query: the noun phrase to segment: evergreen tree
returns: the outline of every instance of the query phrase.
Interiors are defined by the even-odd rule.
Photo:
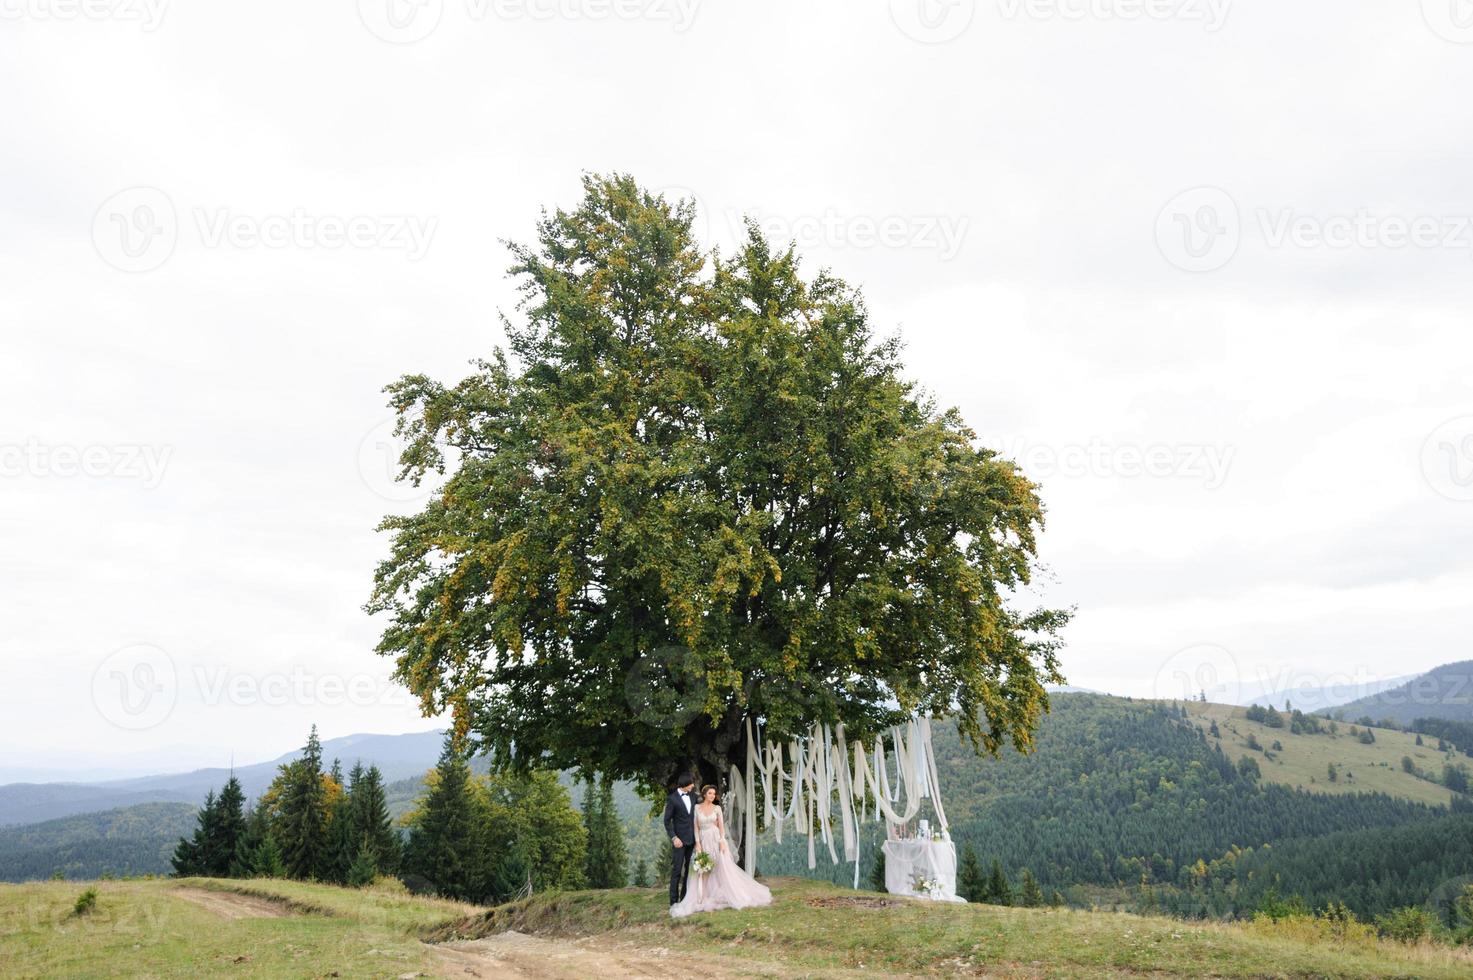
[[[597,799],[593,797],[592,780],[587,783],[584,800],[584,821],[588,839],[585,875],[588,888],[623,888],[627,883],[627,857],[623,831],[613,801],[612,780],[606,777],[601,782]]]
[[[339,884],[347,884],[350,869],[354,866],[362,838],[354,824],[351,800],[349,794],[339,794],[329,810],[327,859],[323,871],[323,879]]]
[[[969,902],[978,902],[983,901],[988,889],[988,885],[973,847],[969,842],[964,848],[957,880],[957,894]]]
[[[288,876],[299,879],[320,878],[329,866],[328,841],[328,818],[321,760],[321,744],[314,724],[301,758],[282,767],[281,784],[280,815],[275,827]]]
[[[239,844],[246,830],[243,811],[244,797],[239,781],[232,774],[218,796],[212,789],[207,794],[204,805],[197,815],[197,826],[191,840],[180,839],[172,860],[176,876],[229,877]]]
[[[287,878],[287,867],[280,848],[274,836],[268,833],[252,856],[250,869],[252,877],[273,878]]]
[[[245,814],[245,826],[238,840],[229,871],[229,878],[248,878],[254,875],[254,858],[257,852],[268,836],[267,816],[265,807],[258,805]]]
[[[349,887],[359,888],[372,883],[379,874],[379,870],[374,842],[371,838],[365,835],[360,840],[352,863],[345,877],[345,882]]]
[[[191,839],[180,838],[171,861],[175,877],[190,877],[204,874],[205,853],[208,839],[212,831],[215,814],[215,795],[212,789],[207,792],[205,803],[197,815],[197,826]]]
[[[400,839],[393,827],[388,809],[382,774],[375,764],[366,769],[356,766],[351,779],[350,797],[352,806],[354,828],[360,840],[366,837],[373,845],[376,863],[381,872],[391,874],[398,869],[400,846]]]
[[[1031,871],[1026,868],[1022,872],[1022,883],[1019,904],[1025,907],[1037,907],[1043,904],[1043,897],[1041,889]]]
[[[1007,906],[1011,906],[1013,902],[1011,887],[999,861],[994,859],[987,885],[985,901],[992,904]]]
[[[211,842],[207,874],[219,877],[229,877],[240,844],[246,833],[246,823],[244,811],[244,793],[238,778],[231,774],[216,801],[216,814]]]
[[[876,851],[875,861],[869,879],[871,887],[875,892],[888,892],[886,881],[886,859],[884,850],[881,848]],[[666,848],[670,846],[669,842],[666,842]]]
[[[636,864],[633,881],[633,886],[637,888],[646,888],[650,887],[650,880],[647,861],[642,857]]]
[[[452,734],[447,734],[441,756],[428,782],[429,787],[414,821],[404,856],[404,869],[409,873],[423,877],[443,897],[474,901],[482,895],[484,874],[478,859],[476,828],[477,806],[466,761],[455,745]]]

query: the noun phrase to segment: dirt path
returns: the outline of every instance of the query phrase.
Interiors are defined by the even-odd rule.
[[[511,980],[563,980],[567,978],[611,980],[630,978],[666,978],[678,975],[699,975],[704,978],[792,977],[813,975],[806,972],[795,972],[779,963],[721,957],[719,953],[673,951],[666,947],[638,945],[602,937],[582,939],[549,939],[511,931],[478,940],[431,945],[444,977],[507,978]]]
[[[225,919],[260,918],[277,918],[289,914],[282,904],[253,896],[199,888],[179,888],[170,890],[168,894],[196,904]]]

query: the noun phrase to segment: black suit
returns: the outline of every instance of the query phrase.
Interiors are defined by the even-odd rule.
[[[673,847],[669,893],[672,906],[685,897],[688,872],[695,841],[694,816],[695,799],[693,793],[685,793],[678,789],[668,795],[663,817],[663,822],[668,838],[679,838],[683,846]]]

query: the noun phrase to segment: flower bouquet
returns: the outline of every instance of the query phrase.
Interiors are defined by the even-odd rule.
[[[695,855],[692,862],[694,870],[700,875],[704,876],[714,870],[715,864],[714,860],[709,852],[703,851]]]
[[[913,876],[912,883],[913,890],[917,893],[932,899],[937,899],[941,897],[942,890],[941,881],[927,877],[923,874],[918,873]]]

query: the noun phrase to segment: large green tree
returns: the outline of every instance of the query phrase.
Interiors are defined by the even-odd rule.
[[[805,279],[792,249],[774,249],[754,227],[730,258],[704,252],[692,238],[693,204],[650,195],[627,176],[587,176],[580,205],[543,216],[534,245],[511,247],[524,302],[505,324],[508,343],[452,388],[424,375],[408,375],[388,387],[404,438],[403,480],[449,475],[423,510],[383,521],[393,540],[367,608],[388,617],[378,652],[397,658],[397,674],[431,712],[453,708],[457,733],[490,752],[495,766],[575,768],[665,785],[675,769],[692,764],[712,783],[745,758],[745,721],[754,718],[772,737],[799,734],[815,721],[841,723],[862,736],[921,711],[951,715],[976,748],[1027,747],[1057,671],[1056,634],[1067,614],[1017,608],[1016,590],[1031,580],[1043,512],[1036,488],[1014,464],[981,445],[956,411],[939,409],[902,372],[897,339],[876,339],[859,293],[825,272]],[[977,383],[1027,365],[976,363]]]

